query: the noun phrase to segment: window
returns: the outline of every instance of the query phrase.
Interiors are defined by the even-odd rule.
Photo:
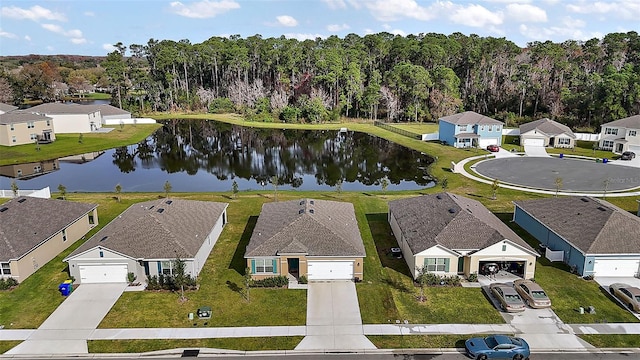
[[[27,128],[35,128],[35,123],[33,122],[27,122]]]
[[[466,132],[467,130],[467,125],[459,125],[459,130],[462,132]]]
[[[425,261],[426,270],[430,272],[443,272],[448,271],[447,266],[448,259],[442,258],[425,258],[424,263]]]
[[[272,273],[274,272],[273,263],[273,259],[255,259],[255,273]]]
[[[610,140],[604,140],[602,143],[602,147],[605,149],[612,149],[614,145],[614,142]]]
[[[10,126],[10,130],[13,131],[15,130],[14,124],[11,124]]]
[[[63,229],[62,232],[63,241],[66,241],[67,240],[67,236],[66,229]]]
[[[30,135],[30,139],[33,141],[37,140],[38,136],[37,138],[37,134],[33,133],[31,134]]]
[[[0,274],[1,275],[11,275],[10,263],[1,263]]]
[[[104,252],[103,251],[99,251],[99,257],[102,258],[104,257]]]
[[[570,139],[568,138],[558,138],[557,140],[557,144],[560,145],[570,145]]]
[[[17,177],[21,177],[23,174],[23,173],[21,169],[18,169],[17,172]]]
[[[608,135],[617,135],[618,133],[618,129],[616,128],[605,128],[605,134]]]
[[[508,245],[504,244],[502,246],[502,250],[504,253],[507,249],[507,246]]]
[[[42,168],[41,170],[41,166],[37,165],[38,166],[34,166],[34,173],[38,173],[41,172]]]
[[[47,127],[51,126],[51,124],[50,120],[46,120],[46,126],[49,126]]]
[[[628,136],[633,137],[635,137],[637,133],[637,131],[635,130],[629,130],[628,132]]]
[[[160,272],[164,275],[172,275],[172,261],[161,261],[160,264]]]
[[[17,142],[17,140],[16,136],[12,136],[12,142],[15,143]]]
[[[91,213],[88,217],[89,224],[94,225],[95,223],[94,215],[92,214]]]

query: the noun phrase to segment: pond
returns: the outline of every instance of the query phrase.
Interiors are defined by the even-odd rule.
[[[233,180],[237,182],[239,190],[274,190],[272,179],[277,178],[278,189],[363,191],[381,190],[382,179],[388,179],[388,190],[413,190],[433,186],[433,180],[426,170],[433,161],[432,157],[368,134],[346,131],[316,131],[257,129],[203,120],[170,120],[142,143],[91,154],[84,154],[43,163],[27,164],[20,174],[13,174],[20,189],[36,189],[48,186],[55,192],[59,184],[64,184],[68,192],[113,192],[116,184],[121,184],[123,192],[163,192],[165,180],[170,182],[173,192],[231,191]],[[11,171],[0,169],[2,188],[10,189]],[[28,174],[31,167],[46,174]]]

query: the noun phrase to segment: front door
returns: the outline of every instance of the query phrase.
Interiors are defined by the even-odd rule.
[[[458,266],[457,270],[458,274],[460,274],[464,273],[464,263],[465,258],[463,257],[459,257],[458,260]]]
[[[289,258],[287,259],[288,269],[290,274],[297,278],[299,274],[299,259],[297,258]]]
[[[617,152],[622,153],[624,148],[624,144],[618,144],[618,147]]]

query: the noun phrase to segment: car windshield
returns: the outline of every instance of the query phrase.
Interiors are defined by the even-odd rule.
[[[640,296],[635,296],[635,300],[640,303]]]
[[[522,342],[519,339],[515,338],[510,338],[510,339],[512,343],[513,344],[518,346],[522,346]]]
[[[507,294],[505,295],[504,296],[506,301],[512,303],[517,303],[521,301],[520,297],[517,295],[511,295]]]
[[[494,337],[487,337],[486,339],[485,337],[485,342],[490,349],[491,347],[491,349],[497,346],[498,344]]]
[[[546,299],[547,297],[544,291],[532,291],[531,294],[533,298],[540,299]]]

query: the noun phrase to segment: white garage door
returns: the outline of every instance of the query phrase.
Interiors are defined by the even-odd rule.
[[[598,277],[628,277],[635,276],[638,272],[640,268],[640,259],[625,260],[617,259],[596,259],[594,265],[594,275]]]
[[[121,283],[127,281],[127,264],[111,264],[109,265],[78,265],[81,279],[80,278],[80,283]]]
[[[353,261],[308,261],[308,272],[307,276],[308,280],[348,280],[353,279]]]
[[[523,145],[536,146],[544,146],[544,139],[526,138],[528,139],[524,139],[524,141]]]
[[[482,139],[483,138],[479,139],[479,143],[478,143],[480,148],[485,148],[490,145],[498,145],[498,139],[494,138]]]

